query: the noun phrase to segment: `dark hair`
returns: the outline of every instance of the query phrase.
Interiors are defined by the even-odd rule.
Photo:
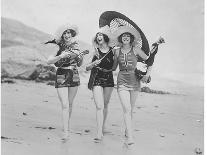
[[[132,44],[133,43],[135,39],[134,35],[130,34],[132,33],[126,32],[124,33],[122,33],[118,38],[118,42],[123,43],[122,41],[122,37],[125,33],[126,34],[130,35],[130,44]]]
[[[71,29],[69,29],[65,30],[62,34],[61,39],[63,39],[63,34],[68,31],[70,32],[72,37],[75,37],[76,36],[76,32],[75,31]]]
[[[97,38],[98,34],[102,34],[105,42],[108,44],[109,42],[109,37],[105,34],[99,32],[97,33],[96,34],[94,41],[97,45],[98,43]]]

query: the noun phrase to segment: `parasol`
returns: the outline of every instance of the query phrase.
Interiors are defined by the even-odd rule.
[[[109,26],[112,32],[112,33],[118,28],[121,26],[128,26],[137,30],[139,33],[141,37],[141,38],[138,44],[143,51],[148,55],[149,55],[150,50],[148,41],[145,36],[141,29],[130,19],[124,15],[118,12],[114,11],[107,11],[102,13],[99,19],[99,27],[103,27],[107,25]]]

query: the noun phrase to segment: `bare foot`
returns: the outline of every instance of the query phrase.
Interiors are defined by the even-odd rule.
[[[125,137],[128,138],[128,133],[126,128],[125,131]]]
[[[63,135],[61,140],[63,141],[67,141],[69,138],[69,132],[67,131],[62,133],[64,134]]]
[[[134,138],[128,138],[125,142],[125,143],[127,146],[131,146],[135,144],[134,140],[132,139]]]
[[[111,131],[107,130],[105,129],[107,128],[103,128],[102,132],[103,130],[103,135],[106,134],[111,133]]]
[[[94,138],[94,141],[97,143],[101,142],[103,138],[103,134],[99,134],[95,137],[97,138]]]

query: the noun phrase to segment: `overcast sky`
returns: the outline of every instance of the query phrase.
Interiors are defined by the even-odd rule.
[[[105,11],[112,10],[120,12],[133,20],[144,32],[150,44],[156,40],[161,35],[166,38],[166,43],[160,49],[160,56],[157,54],[156,61],[158,67],[164,65],[157,63],[167,59],[163,62],[168,64],[170,68],[164,67],[165,71],[169,70],[181,72],[196,72],[203,73],[204,39],[204,0],[2,0],[2,13],[1,11],[2,16],[12,18],[50,34],[54,33],[58,26],[69,22],[69,23],[78,25],[80,33],[79,38],[84,41],[90,43],[98,27],[98,22],[100,14]]]

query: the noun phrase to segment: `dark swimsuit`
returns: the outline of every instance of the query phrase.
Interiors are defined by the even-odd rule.
[[[114,87],[114,82],[112,70],[111,72],[103,72],[102,70],[98,69],[97,70],[97,74],[94,81],[93,86],[110,87]],[[107,54],[107,55],[101,62],[97,67],[98,67],[109,70],[112,69],[113,64],[114,60],[113,58],[114,56],[111,46],[110,49],[110,53]],[[102,53],[100,49],[98,48],[99,57],[101,58],[107,53]],[[94,56],[92,60],[92,62],[98,59],[97,56]]]

